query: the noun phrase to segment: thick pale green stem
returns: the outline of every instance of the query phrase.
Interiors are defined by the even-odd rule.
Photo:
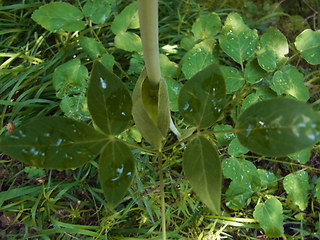
[[[160,187],[161,205],[161,215],[162,225],[161,223],[162,229],[162,239],[165,240],[166,240],[166,226],[165,209],[165,199],[164,186],[163,175],[162,158],[162,153],[160,152],[158,156],[159,165],[160,183]]]
[[[150,81],[151,85],[156,86],[158,85],[161,78],[160,65],[159,55],[158,32],[158,0],[138,0],[138,4],[140,27],[141,37],[145,63],[146,68],[149,81]]]

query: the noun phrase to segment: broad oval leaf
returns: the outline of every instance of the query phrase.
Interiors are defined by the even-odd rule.
[[[296,48],[301,52],[301,56],[308,62],[313,65],[320,64],[320,30],[314,31],[310,29],[306,29],[301,33],[297,36],[295,43]]]
[[[83,9],[83,11],[86,17],[89,17],[94,24],[104,23],[109,16],[111,11],[111,1],[109,0],[88,0],[84,6]]]
[[[129,92],[124,83],[101,63],[97,60],[94,64],[87,94],[88,98],[88,105],[89,111],[95,123],[104,133],[116,135],[122,132],[128,125],[131,118],[132,100]]]
[[[115,139],[108,142],[104,147],[99,159],[99,177],[100,183],[104,193],[109,208],[112,210],[120,203],[132,181],[135,171],[135,162],[134,157],[131,151],[127,145],[118,140]]]
[[[116,35],[120,33],[120,32],[124,32],[128,29],[135,29],[139,28],[138,8],[137,2],[133,2],[124,8],[121,13],[116,16],[111,26],[111,31]]]
[[[221,26],[221,21],[219,15],[215,13],[207,13],[205,14],[201,14],[197,20],[193,23],[192,27],[192,31],[194,35],[195,39],[207,39],[212,38],[216,35],[217,35],[220,30]]]
[[[287,94],[292,96],[299,100],[306,102],[310,97],[309,91],[308,89],[304,84],[304,78],[303,74],[299,72],[297,68],[293,66],[288,65],[275,72],[275,73],[272,80],[274,85],[274,88],[278,95]]]
[[[233,67],[227,66],[221,66],[221,69],[220,67],[225,83],[226,87],[226,91],[227,93],[231,93],[240,89],[244,84],[244,79],[242,74],[240,71]]]
[[[74,94],[85,93],[87,86],[88,71],[86,67],[81,65],[80,59],[76,58],[65,63],[61,65],[56,68],[53,74],[53,85],[56,91],[57,98],[63,98],[64,95],[72,95]]]
[[[283,209],[281,204],[280,201],[275,198],[269,198],[271,199],[267,199],[265,203],[260,203],[256,205],[254,213],[253,213],[255,220],[257,220],[264,231],[267,237],[275,238],[278,237],[282,236],[284,232],[283,225]]]
[[[89,56],[92,60],[94,60],[106,53],[106,50],[102,44],[102,43],[96,41],[95,39],[83,36],[79,38],[79,43],[80,45],[83,49]]]
[[[259,102],[246,109],[241,115],[236,125],[236,133],[240,141],[240,143],[252,151],[262,155],[271,156],[285,156],[316,144],[320,136],[320,117],[319,113],[315,112],[310,105],[291,99],[281,98],[277,98]]]
[[[133,52],[142,52],[142,44],[141,39],[137,34],[129,32],[122,32],[118,34],[117,34],[115,38],[115,46],[126,51]]]
[[[17,159],[27,164],[42,168],[57,169],[63,169],[76,168],[81,166],[95,158],[106,141],[106,136],[97,132],[86,124],[71,119],[59,117],[47,117],[30,121],[24,125],[18,128],[11,134],[0,138],[0,150],[15,159]]]
[[[81,11],[76,7],[68,3],[62,2],[52,2],[41,7],[32,14],[32,19],[46,29],[53,32],[57,32],[61,30],[68,31],[79,31],[85,28],[85,22],[81,21],[83,19],[83,15]]]
[[[221,124],[223,125],[215,125],[214,128],[214,134],[217,140],[219,145],[221,146],[225,146],[229,145],[230,142],[236,137],[232,126],[230,125],[225,125]]]
[[[268,73],[264,70],[262,69],[258,63],[257,59],[253,59],[246,64],[245,69],[244,75],[247,82],[253,84],[257,83],[262,82],[267,75]]]
[[[218,119],[222,112],[222,109],[224,105],[225,91],[225,85],[224,80],[222,74],[218,65],[211,65],[206,68],[197,74],[184,84],[180,92],[178,101],[179,109],[181,114],[184,118],[186,122],[193,126],[200,128],[208,128]]]
[[[183,157],[183,168],[186,176],[195,192],[199,197],[202,202],[206,204],[211,211],[217,214],[220,214],[221,190],[222,178],[221,167],[221,163],[216,149],[209,140],[202,136],[198,136],[187,144]]]
[[[262,68],[268,72],[272,72],[281,66],[286,63],[287,59],[286,55],[289,53],[289,49],[286,37],[277,29],[272,27],[267,30],[261,37],[257,52],[256,53],[259,64]]]
[[[75,95],[71,96],[65,95],[62,99],[60,105],[61,110],[64,112],[65,116],[66,116],[75,120],[82,121],[86,121],[91,119],[87,104],[87,99],[85,96],[79,95]]]
[[[135,88],[133,92],[133,103],[132,114],[135,122],[138,129],[141,133],[143,137],[157,149],[161,148],[162,143],[166,136],[170,126],[170,109],[168,91],[167,86],[165,80],[161,79],[159,85],[155,88],[151,86],[147,78],[146,72],[143,72],[140,76],[136,84]]]
[[[240,64],[241,64],[251,56],[253,55],[256,49],[258,38],[257,30],[251,30],[243,21],[243,20],[239,14],[234,12],[229,14],[222,30],[222,33],[219,39],[221,49],[235,61]]]
[[[303,171],[301,171],[296,173],[292,173],[286,176],[283,181],[283,185],[285,190],[288,195],[288,197],[294,204],[298,206],[301,211],[303,211],[307,208],[308,204],[308,194],[310,189],[308,172]]]

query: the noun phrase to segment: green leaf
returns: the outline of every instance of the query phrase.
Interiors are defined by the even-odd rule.
[[[106,50],[102,44],[102,43],[96,41],[95,39],[83,36],[79,38],[79,43],[80,45],[83,49],[89,56],[92,60],[94,60],[101,56],[102,54],[106,53]]]
[[[104,193],[105,198],[108,204],[109,209],[112,210],[118,205],[126,193],[128,188],[131,184],[135,171],[135,162],[134,157],[127,145],[118,140],[115,139],[110,141],[104,146],[103,150],[99,159],[99,178],[102,189]]]
[[[319,141],[320,133],[320,117],[319,113],[315,112],[310,105],[292,99],[280,98],[258,102],[246,109],[241,115],[236,125],[236,132],[239,139],[240,143],[252,151],[262,155],[271,156],[284,156],[312,146]]]
[[[177,73],[178,69],[178,65],[174,62],[170,61],[168,57],[166,55],[162,54],[160,54],[160,63],[161,73],[162,77],[166,78],[167,77],[172,77]]]
[[[318,178],[317,181],[316,188],[316,192],[315,196],[319,201],[320,199],[320,178]]]
[[[310,160],[312,148],[308,148],[308,149],[303,150],[297,153],[290,155],[289,156],[290,159],[294,160],[298,160],[301,164],[305,164],[306,163]]]
[[[185,174],[191,185],[193,189],[202,202],[206,204],[211,211],[217,214],[220,214],[221,190],[222,179],[221,172],[221,165],[217,150],[215,148],[209,140],[202,136],[198,136],[189,143],[187,145],[183,157],[183,167]]]
[[[116,16],[111,26],[111,31],[116,35],[122,32],[128,31],[126,30],[129,29],[135,29],[139,28],[139,24],[138,9],[137,2],[134,2],[130,4],[124,9],[123,9],[121,13]]]
[[[256,30],[251,30],[243,21],[243,20],[239,14],[233,12],[229,14],[226,20],[223,28],[222,33],[219,39],[220,46],[223,51],[235,61],[240,64],[241,64],[254,54],[257,45],[258,39],[258,35]]]
[[[166,77],[168,78],[165,78],[168,88],[168,93],[169,97],[170,107],[171,111],[176,112],[180,111],[179,110],[178,105],[178,97],[181,89],[183,85],[176,81],[176,80]]]
[[[142,54],[138,53],[133,53],[131,58],[130,60],[130,64],[129,68],[127,72],[129,75],[136,74],[140,75],[140,74],[143,70],[145,64],[144,59]]]
[[[95,24],[104,23],[109,16],[111,11],[111,4],[110,6],[111,0],[88,0],[85,5],[84,4],[83,11],[85,16],[91,19],[91,21]]]
[[[285,36],[277,29],[272,27],[267,30],[261,37],[257,53],[256,51],[258,61],[260,66],[268,72],[272,72],[284,64],[285,64],[288,58],[286,56],[289,52],[287,40]]]
[[[137,34],[129,32],[121,32],[115,36],[115,46],[126,51],[133,52],[142,52],[142,43],[140,38]]]
[[[59,32],[60,30],[69,31],[79,31],[85,28],[85,22],[81,21],[83,19],[83,15],[81,11],[77,8],[68,3],[60,2],[52,2],[41,7],[32,14],[32,19],[46,29],[53,32]]]
[[[262,169],[257,169],[261,183],[261,186],[268,187],[277,186],[277,179],[273,172]]]
[[[282,236],[284,232],[283,225],[283,209],[281,204],[280,201],[275,198],[270,198],[264,203],[260,203],[256,205],[254,213],[254,218],[258,221],[260,225],[263,229],[267,237],[275,238],[278,237]]]
[[[256,93],[252,93],[245,97],[245,98],[243,102],[241,107],[241,111],[240,111],[241,113],[246,109],[255,103],[256,103],[261,100],[259,95]]]
[[[226,66],[221,66],[221,71],[224,78],[225,83],[226,87],[226,91],[227,93],[231,93],[240,89],[244,84],[244,79],[242,73],[235,68],[234,67]]]
[[[299,100],[306,102],[310,97],[308,88],[304,85],[304,78],[303,74],[298,71],[295,66],[293,66],[288,65],[275,72],[273,79],[274,88],[278,95],[287,94],[292,96]]]
[[[219,144],[219,145],[223,146],[227,146],[236,136],[234,132],[226,132],[224,133],[214,133],[215,136]],[[230,125],[226,125],[220,124],[222,125],[217,125],[214,127],[214,131],[224,131],[233,130],[233,127]]]
[[[196,127],[201,128],[205,128],[209,127],[218,119],[222,112],[222,109],[224,105],[225,91],[225,86],[222,74],[218,65],[211,65],[206,68],[197,74],[191,79],[185,83],[180,92],[178,102],[179,106],[179,110],[185,121],[189,124]]]
[[[56,94],[58,98],[62,98],[65,95],[69,95],[83,93],[86,91],[87,87],[88,71],[86,67],[81,65],[80,59],[76,58],[63,64],[56,68],[53,74],[53,86],[57,92]]]
[[[296,48],[301,52],[301,56],[309,63],[315,65],[320,64],[320,30],[314,31],[310,29],[306,29],[301,33],[297,36],[295,43]]]
[[[207,39],[212,38],[219,33],[221,26],[221,21],[219,15],[215,13],[207,13],[205,14],[201,14],[199,18],[196,20],[192,26],[192,31],[194,35],[195,39]]]
[[[88,110],[87,101],[86,97],[81,95],[76,95],[72,96],[64,95],[62,99],[60,105],[61,110],[64,112],[65,116],[66,116],[75,120],[82,121],[86,121],[91,119],[90,114]]]
[[[158,87],[152,87],[149,82],[145,71],[140,76],[138,80],[134,89],[132,98],[133,102],[132,114],[137,127],[140,132],[141,132],[142,136],[158,150],[162,147],[162,143],[166,136],[170,126],[170,107],[169,102],[168,91],[167,86],[165,81],[161,79]]]
[[[182,59],[182,70],[186,78],[188,79],[192,78],[195,74],[199,72],[211,64],[216,63],[218,63],[218,58],[213,54],[214,48],[216,44],[215,40],[211,39],[207,39],[196,45],[190,50],[186,53]]]
[[[229,186],[225,194],[226,198],[226,206],[230,209],[237,211],[242,209],[246,206],[247,202],[248,199],[252,196],[253,192],[247,182],[242,181],[238,182],[236,181],[232,181]]]
[[[296,173],[292,173],[286,176],[283,181],[283,185],[285,190],[288,195],[288,197],[294,204],[298,206],[301,211],[303,211],[307,208],[308,204],[308,194],[310,189],[308,173],[304,171],[300,171]]]
[[[241,145],[238,139],[239,138],[236,138],[232,140],[229,145],[228,150],[228,154],[230,154],[232,156],[240,156],[247,153],[249,150],[245,147]]]
[[[258,63],[257,59],[255,59],[250,61],[246,64],[244,76],[245,76],[246,81],[252,84],[258,83],[262,81],[267,74],[267,72],[260,67]]]
[[[106,142],[106,136],[100,134],[86,124],[71,119],[59,117],[47,117],[33,120],[16,129],[12,134],[0,138],[0,151],[27,164],[41,168],[58,169],[66,169],[79,167],[92,160],[96,157],[104,143]]]
[[[112,71],[113,67],[115,63],[115,60],[113,56],[109,54],[106,53],[102,55],[101,58],[101,62],[108,70]]]
[[[88,98],[88,105],[90,113],[95,123],[104,133],[109,134],[113,134],[115,135],[121,133],[128,125],[131,118],[131,114],[132,102],[130,94],[124,83],[121,82],[119,78],[107,69],[103,64],[98,61],[94,63],[90,81],[87,94]]]

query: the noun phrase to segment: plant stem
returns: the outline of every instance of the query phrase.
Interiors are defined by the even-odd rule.
[[[158,86],[159,82],[161,78],[160,65],[159,55],[158,34],[158,0],[138,0],[138,7],[140,26],[141,37],[145,63],[146,68],[149,81],[152,86]]]
[[[160,178],[160,186],[161,204],[161,211],[162,229],[162,239],[165,240],[166,240],[166,225],[165,208],[165,197],[164,186],[163,175],[162,158],[162,154],[163,153],[159,152],[158,157],[159,170]]]

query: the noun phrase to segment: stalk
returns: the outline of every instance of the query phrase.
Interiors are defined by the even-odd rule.
[[[161,76],[160,67],[158,37],[158,0],[138,0],[138,7],[140,26],[141,37],[145,63],[146,68],[149,81],[152,86],[158,86]]]
[[[161,209],[162,231],[162,239],[165,240],[166,240],[166,226],[165,209],[165,199],[164,186],[163,175],[162,158],[162,153],[160,152],[158,156],[159,169],[160,179],[160,186],[161,204]]]

